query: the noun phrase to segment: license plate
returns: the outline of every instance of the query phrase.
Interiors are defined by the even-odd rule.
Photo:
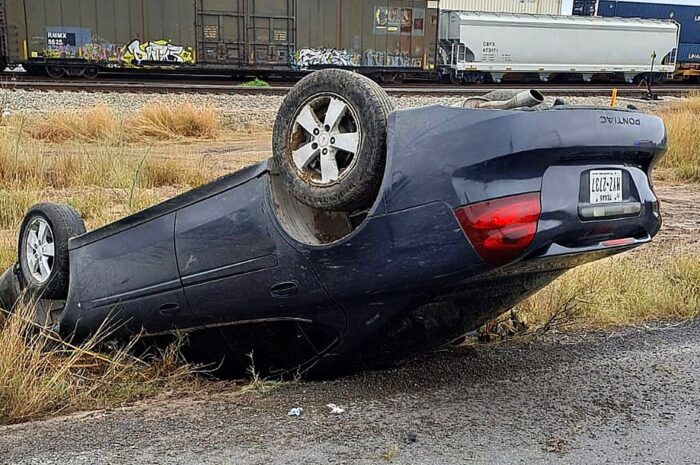
[[[622,202],[622,170],[595,170],[590,172],[590,204],[617,203]]]

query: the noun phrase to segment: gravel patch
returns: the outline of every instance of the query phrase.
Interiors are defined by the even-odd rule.
[[[14,114],[20,113],[32,117],[37,117],[58,111],[65,112],[78,111],[104,105],[114,109],[117,114],[127,114],[137,111],[144,106],[157,103],[175,105],[185,102],[191,102],[196,105],[213,108],[221,115],[226,126],[233,128],[271,128],[284,96],[272,95],[244,95],[161,93],[104,93],[35,91],[0,89],[0,106]],[[460,105],[465,97],[403,96],[391,98],[396,108],[402,109],[434,104],[453,105]],[[634,99],[619,99],[620,108],[632,103],[642,111],[653,111],[670,102],[683,100],[675,97],[666,97],[663,101],[651,102]],[[584,105],[608,106],[611,100],[606,97],[571,97],[565,99],[569,104]],[[546,103],[553,104],[554,98],[549,97]]]

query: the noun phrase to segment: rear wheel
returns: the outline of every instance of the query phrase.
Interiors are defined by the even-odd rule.
[[[26,288],[31,295],[40,299],[59,300],[65,299],[68,293],[69,273],[68,240],[86,232],[83,221],[77,212],[69,206],[54,204],[40,204],[33,207],[26,216],[21,227],[18,250],[21,273]]]
[[[330,69],[314,73],[300,81],[285,98],[275,123],[273,145],[274,159],[284,182],[289,191],[301,202],[314,208],[333,211],[353,211],[367,207],[375,199],[384,171],[386,156],[386,134],[387,118],[392,108],[388,97],[381,87],[366,77],[344,70]]]

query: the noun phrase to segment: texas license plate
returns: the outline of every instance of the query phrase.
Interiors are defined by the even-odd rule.
[[[590,204],[616,203],[622,202],[622,170],[595,170],[590,172]]]

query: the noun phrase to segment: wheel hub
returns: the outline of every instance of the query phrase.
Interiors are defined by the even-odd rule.
[[[55,245],[53,232],[47,221],[42,218],[35,218],[29,224],[26,242],[26,254],[28,269],[32,279],[40,284],[47,282],[50,277],[53,270],[55,254]]]
[[[352,170],[356,164],[362,136],[358,118],[351,106],[344,100],[334,95],[324,95],[313,98],[305,104],[295,118],[290,141],[293,162],[301,177],[312,184],[324,186],[336,184]]]
[[[325,148],[327,148],[330,144],[330,138],[331,138],[329,133],[324,132],[319,135],[316,139],[320,147]]]

